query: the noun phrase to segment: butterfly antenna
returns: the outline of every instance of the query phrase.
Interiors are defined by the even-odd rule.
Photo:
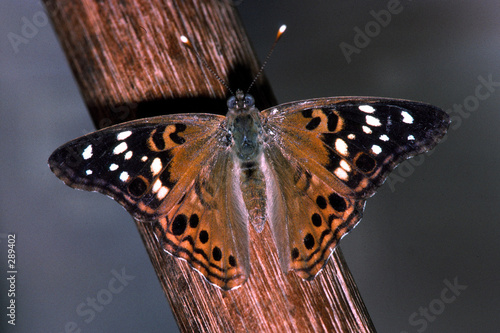
[[[258,72],[251,83],[247,91],[247,93],[249,92],[251,88],[260,76],[262,74],[263,70],[271,56],[279,40],[285,31],[286,29],[286,25],[282,25],[279,29],[276,38],[269,51],[267,55]]]
[[[224,80],[217,74],[213,68],[209,66],[209,65],[200,55],[189,39],[185,36],[183,34],[180,38],[181,42],[192,50],[198,59],[214,76],[233,96],[235,95]]]

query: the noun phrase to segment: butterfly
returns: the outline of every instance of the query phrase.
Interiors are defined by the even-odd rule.
[[[49,159],[49,166],[56,176],[73,188],[104,193],[120,203],[135,219],[154,224],[155,235],[165,251],[186,261],[212,284],[226,291],[241,286],[250,276],[249,227],[260,233],[268,222],[278,252],[281,269],[285,274],[291,270],[304,279],[313,279],[324,266],[340,240],[360,221],[366,201],[385,180],[390,172],[403,160],[432,149],[445,134],[450,122],[448,115],[437,107],[413,101],[372,97],[336,97],[311,99],[282,104],[259,112],[252,96],[239,90],[227,101],[228,109],[226,117],[212,114],[175,114],[130,121],[94,132],[71,141],[55,150]]]

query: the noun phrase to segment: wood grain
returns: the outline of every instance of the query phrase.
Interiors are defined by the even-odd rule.
[[[234,6],[229,1],[166,1],[154,0],[118,1],[72,1],[44,0],[48,11],[96,127],[100,128],[132,119],[170,113],[201,112],[225,114],[227,91],[206,68],[201,65],[193,53],[179,42],[179,35],[187,35],[210,65],[233,89],[248,87],[259,66]],[[252,274],[247,283],[237,290],[224,292],[209,284],[185,262],[174,258],[163,251],[155,239],[150,225],[136,222],[137,226],[166,295],[182,332],[371,332],[375,331],[340,250],[336,250],[329,263],[316,279],[311,282],[302,281],[292,273],[285,276],[280,271],[275,247],[267,225],[261,235],[250,228]],[[262,77],[251,92],[262,110],[276,103],[268,82]],[[274,31],[269,34],[271,41]]]

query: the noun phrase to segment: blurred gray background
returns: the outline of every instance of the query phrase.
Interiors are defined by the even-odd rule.
[[[374,197],[368,200],[363,221],[340,245],[374,323],[379,332],[490,332],[499,330],[500,290],[499,162],[500,80],[500,7],[496,1],[402,1],[386,26],[377,25],[373,15],[395,1],[251,1],[235,2],[260,59],[264,57],[280,24],[286,23],[289,28],[265,71],[280,102],[325,96],[358,95],[380,96],[420,100],[448,109],[454,120],[446,140],[431,154],[401,165]],[[36,1],[6,0],[0,3],[0,175],[0,304],[0,332],[63,332],[72,321],[84,332],[178,332],[177,327],[131,217],[115,202],[99,194],[76,191],[66,186],[49,171],[46,161],[52,151],[65,142],[94,129],[51,24],[44,25],[15,51],[7,36],[22,35],[23,20],[43,19],[44,7]],[[7,232],[17,235],[17,319],[15,329],[6,323],[6,290]],[[123,271],[134,278],[98,312],[86,304],[88,298],[106,298],[113,275]],[[356,26],[363,31],[367,25],[372,29],[370,41],[347,59],[339,45],[355,45]]]

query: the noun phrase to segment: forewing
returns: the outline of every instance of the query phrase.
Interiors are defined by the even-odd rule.
[[[449,117],[444,111],[431,105],[404,100],[363,97],[338,97],[317,99],[288,103],[263,111],[262,115],[266,120],[267,131],[275,142],[281,147],[285,156],[291,155],[308,169],[313,168],[321,179],[335,188],[338,194],[358,198],[366,198],[372,195],[385,180],[391,170],[404,160],[433,148],[445,134],[449,124]]]
[[[49,166],[55,175],[71,187],[83,190],[100,192],[111,197],[122,205],[137,219],[144,221],[151,221],[166,213],[182,195],[182,186],[175,186],[181,179],[194,177],[201,167],[201,160],[209,153],[198,148],[215,143],[214,138],[221,135],[219,125],[225,117],[198,114],[200,115],[179,115],[163,116],[133,121],[106,128],[81,137],[64,144],[53,152],[49,159]],[[218,145],[212,148],[221,150]]]

